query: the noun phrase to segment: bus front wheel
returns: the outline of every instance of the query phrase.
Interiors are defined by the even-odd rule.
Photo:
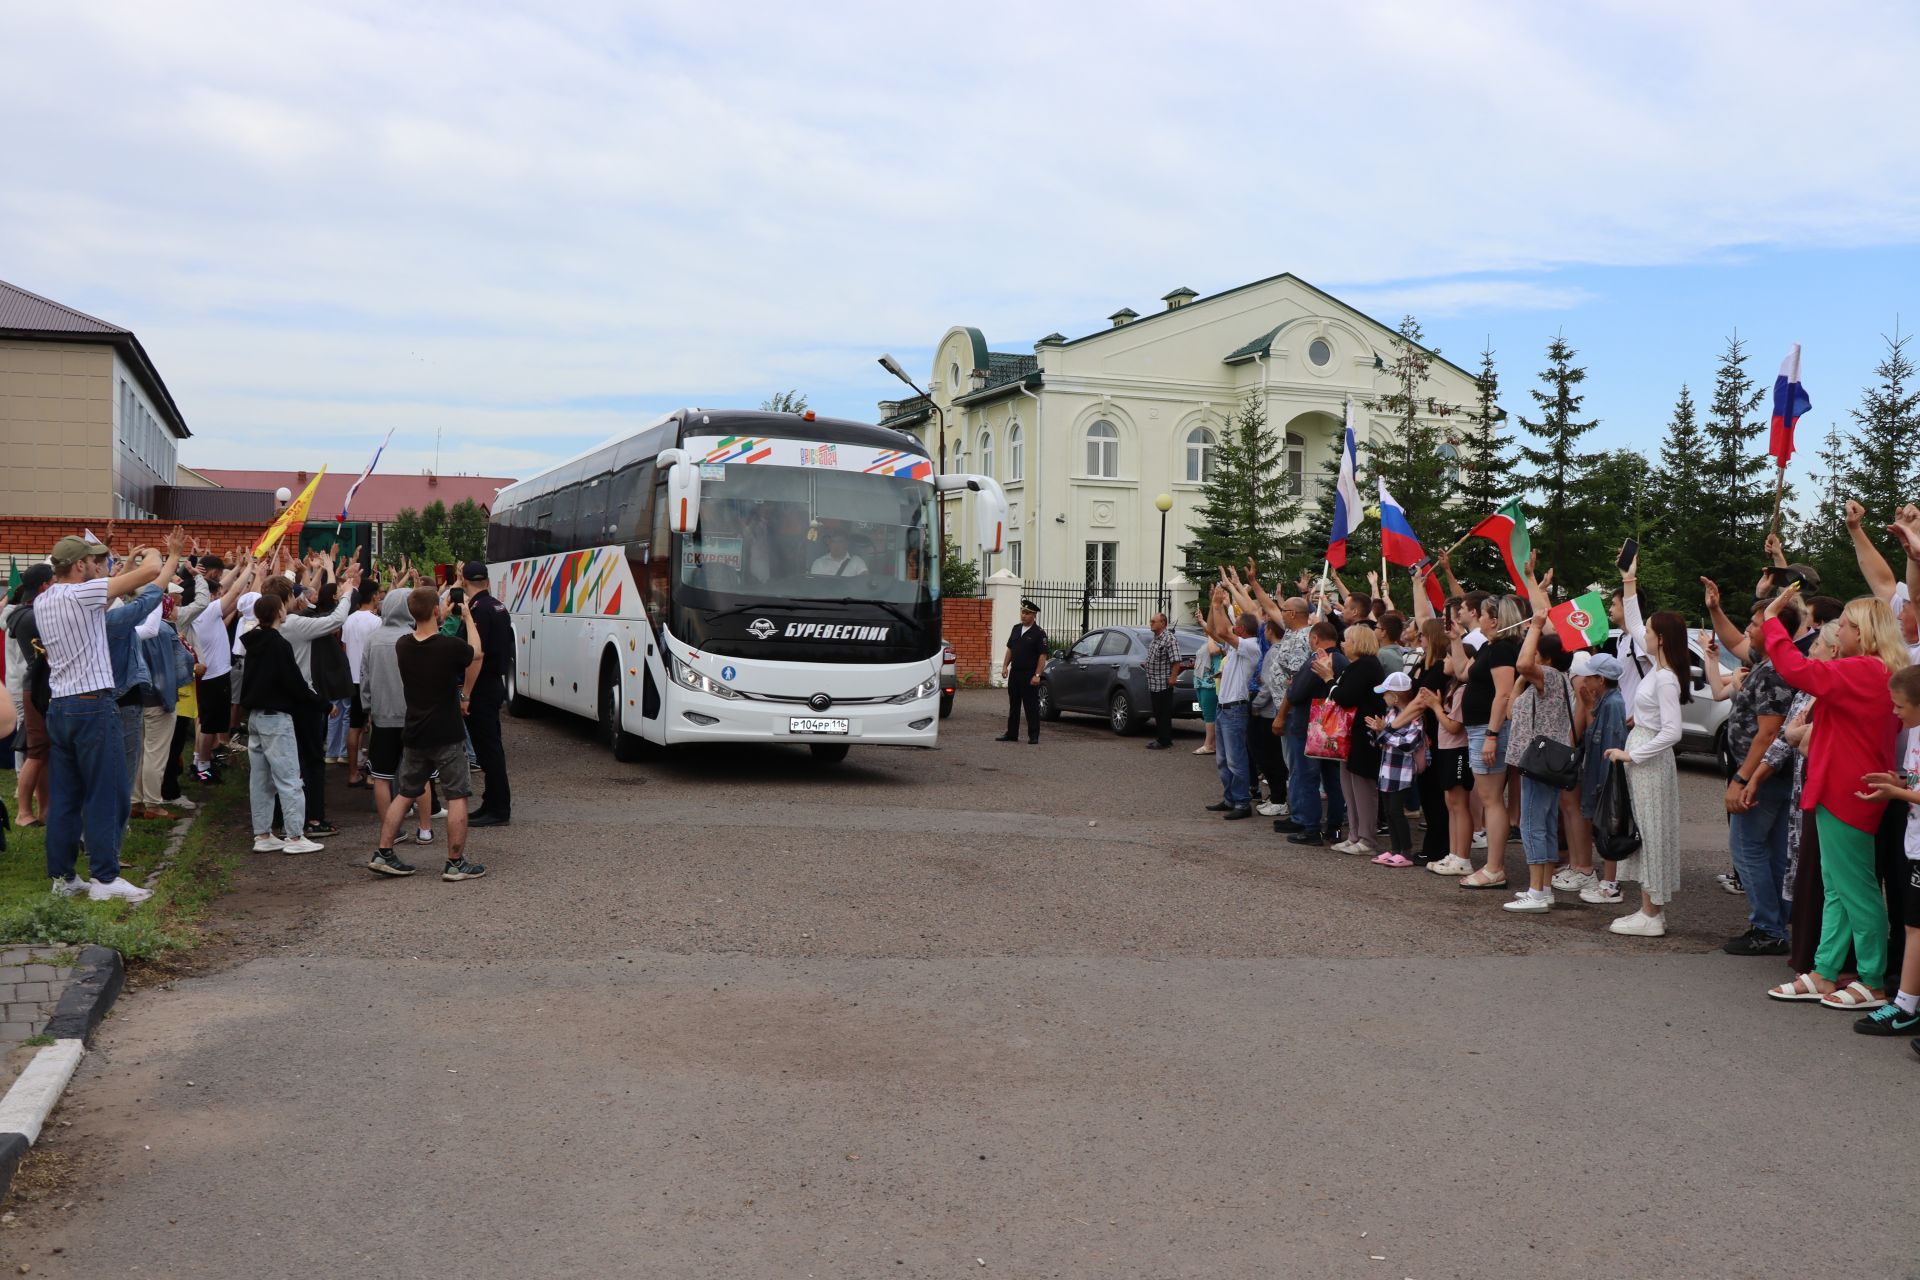
[[[836,763],[845,759],[849,751],[849,743],[815,743],[810,745],[810,751],[815,759],[824,763]]]
[[[599,736],[608,746],[617,761],[630,762],[639,759],[644,742],[640,737],[624,730],[621,720],[622,690],[621,675],[617,658],[610,652],[603,661],[600,684]]]

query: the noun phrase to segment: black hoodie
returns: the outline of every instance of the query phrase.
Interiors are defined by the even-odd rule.
[[[248,633],[246,660],[239,703],[246,711],[290,714],[302,709],[322,709],[329,704],[311,689],[300,671],[290,643],[275,629],[262,626]]]

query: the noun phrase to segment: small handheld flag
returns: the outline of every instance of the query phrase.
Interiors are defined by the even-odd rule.
[[[1769,451],[1781,468],[1787,466],[1794,451],[1795,426],[1799,418],[1811,409],[1810,398],[1800,382],[1801,345],[1796,343],[1791,348],[1782,365],[1774,385]]]
[[[1346,407],[1346,421],[1342,451],[1335,491],[1334,519],[1326,556],[1327,563],[1335,568],[1344,567],[1347,561],[1347,539],[1362,523],[1363,511],[1357,486],[1357,458],[1354,402],[1349,398]]]
[[[1517,590],[1523,589],[1523,577],[1521,569],[1531,554],[1531,546],[1524,513],[1518,501],[1514,499],[1474,526],[1468,535],[1487,538],[1497,544],[1505,561],[1510,578]]]
[[[1403,510],[1391,495],[1383,479],[1379,483],[1381,538],[1382,554],[1386,560],[1396,565],[1408,567],[1416,565],[1424,559],[1424,552],[1407,519]]]
[[[1597,648],[1605,642],[1609,631],[1609,622],[1604,595],[1595,592],[1581,595],[1550,609],[1547,617],[1566,650],[1571,652],[1583,649]]]

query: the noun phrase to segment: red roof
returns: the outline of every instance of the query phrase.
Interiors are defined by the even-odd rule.
[[[422,509],[439,499],[449,507],[470,498],[490,512],[498,490],[516,482],[513,478],[460,475],[375,475],[368,477],[355,496],[348,519],[378,522],[391,521],[402,508]],[[272,491],[284,486],[297,495],[312,478],[312,473],[218,469],[197,466],[193,469],[220,487]],[[327,472],[316,492],[309,518],[317,520],[333,517],[359,472]]]

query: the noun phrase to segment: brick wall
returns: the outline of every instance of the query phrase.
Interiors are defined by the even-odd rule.
[[[96,536],[105,538],[107,521],[61,517],[0,516],[0,556],[15,555],[23,561],[43,559],[61,537],[80,534],[84,527],[91,527]],[[250,545],[264,532],[265,524],[194,521],[177,522],[190,539],[198,538],[208,551],[225,557],[236,543]],[[162,545],[176,522],[157,520],[120,520],[115,523],[114,552],[124,554],[131,545]]]
[[[991,602],[986,598],[950,598],[942,600],[944,639],[955,648],[957,673],[962,682],[985,684],[989,682],[995,653],[991,634],[992,619]]]

